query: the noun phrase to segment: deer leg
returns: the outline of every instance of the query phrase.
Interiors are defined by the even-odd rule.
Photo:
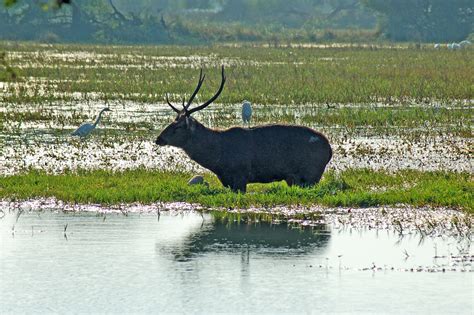
[[[232,182],[231,178],[226,177],[218,175],[218,177],[220,181],[224,187],[231,188],[232,190]]]
[[[325,168],[325,166],[324,166],[320,168],[310,177],[308,177],[306,181],[311,185],[315,185],[315,184],[319,183],[320,180],[324,172]]]
[[[309,187],[313,186],[318,183],[321,177],[322,176],[315,176],[317,177],[308,178],[304,178],[306,177],[301,178],[297,185],[304,188],[305,187]]]
[[[296,183],[296,185],[302,188],[305,188],[307,186],[305,182],[303,181],[298,181],[300,182]]]
[[[245,193],[246,191],[246,187],[247,181],[245,177],[240,177],[222,176],[218,176],[219,180],[221,181],[222,185],[231,189],[232,191]]]
[[[307,187],[312,184],[307,180],[308,179],[304,177],[300,177],[296,179],[294,184],[300,187],[305,188],[303,187]]]
[[[292,186],[296,184],[296,179],[294,175],[289,175],[291,176],[288,176],[285,180],[288,186]]]
[[[237,191],[245,192],[247,184],[247,182],[238,178],[225,176],[218,176],[218,177],[222,184],[222,186],[232,189],[233,192],[239,192]]]
[[[312,185],[319,183],[320,180],[322,176],[322,172],[321,174],[319,174],[312,179]]]
[[[303,177],[296,174],[290,174],[285,180],[289,187],[295,185],[300,187],[304,187],[304,179]]]
[[[243,177],[235,177],[233,178],[233,182],[231,188],[234,192],[240,192],[245,193],[246,191],[247,180],[246,178],[242,176]]]
[[[297,185],[300,187],[309,187],[319,183],[320,180],[323,174],[325,166],[321,167],[323,168],[316,169],[316,170],[312,172],[308,172],[304,175],[299,176],[295,176],[294,179],[293,184]],[[287,182],[288,184],[288,179]]]

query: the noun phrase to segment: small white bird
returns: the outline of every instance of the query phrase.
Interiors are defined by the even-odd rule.
[[[112,111],[107,107],[103,109],[102,109],[98,115],[97,119],[96,120],[93,124],[89,123],[82,124],[79,128],[74,131],[71,135],[75,136],[84,137],[88,136],[96,127],[100,120],[103,113],[103,112],[110,111]]]
[[[469,40],[464,40],[459,43],[459,44],[461,47],[462,48],[463,48],[472,44]]]
[[[437,43],[435,44],[434,45],[434,49],[440,49],[441,47],[442,46],[438,43]]]
[[[251,104],[249,101],[245,100],[243,103],[242,108],[242,120],[245,125],[246,122],[249,126],[251,120],[252,112]]]

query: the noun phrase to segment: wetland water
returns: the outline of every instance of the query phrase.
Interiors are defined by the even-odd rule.
[[[46,104],[35,110],[33,105],[0,106],[0,115],[6,115],[4,125],[0,127],[0,142],[5,146],[0,152],[0,174],[10,175],[36,169],[57,173],[67,170],[82,169],[86,170],[95,169],[123,170],[139,168],[159,169],[166,171],[178,170],[192,172],[207,172],[192,161],[179,149],[155,146],[154,141],[160,132],[174,117],[165,104],[143,104],[131,102],[123,103],[113,102],[109,105],[113,111],[107,114],[94,134],[84,141],[70,137],[70,133],[82,123],[95,120],[95,116],[104,106],[103,102],[81,102],[67,104]],[[352,128],[349,135],[344,124],[327,124],[317,121],[318,117],[337,116],[352,116],[345,112],[350,107],[328,110],[317,105],[301,104],[292,108],[285,106],[265,106],[256,104],[254,110],[253,125],[281,122],[306,125],[327,134],[334,151],[334,156],[327,169],[344,170],[350,168],[363,168],[395,171],[405,169],[416,169],[424,171],[434,171],[438,170],[464,172],[472,172],[472,160],[470,148],[474,142],[472,137],[461,137],[450,133],[452,126],[446,123],[430,129],[426,126],[404,127]],[[196,113],[196,117],[208,127],[226,128],[240,124],[240,104],[215,104],[201,113]],[[408,109],[400,107],[393,112],[403,113]],[[420,113],[432,109],[420,107]],[[382,107],[373,110],[374,112],[387,110]],[[467,118],[468,109],[452,109],[466,112]],[[24,119],[25,115],[31,115],[30,120]]]
[[[0,313],[130,312],[243,313],[295,313],[308,312],[473,314],[473,275],[471,242],[467,239],[442,236],[421,238],[414,233],[401,238],[392,230],[344,228],[331,224],[302,229],[284,224],[254,223],[225,223],[208,214],[189,212],[165,212],[160,215],[131,213],[127,215],[84,212],[27,211],[19,216],[17,212],[6,210],[0,222]]]

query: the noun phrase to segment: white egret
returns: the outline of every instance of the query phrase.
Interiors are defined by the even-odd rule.
[[[442,46],[438,43],[437,43],[435,44],[434,45],[434,49],[440,49],[441,47]]]
[[[103,112],[110,111],[112,111],[107,107],[103,109],[102,109],[98,115],[96,120],[93,124],[89,123],[82,124],[79,128],[74,131],[71,135],[75,136],[84,137],[88,136],[96,127],[100,120],[103,113]]]
[[[246,122],[249,126],[250,123],[250,120],[252,115],[252,111],[251,104],[249,101],[245,100],[243,103],[242,108],[242,120],[245,125]]]
[[[461,47],[462,48],[466,47],[472,44],[469,40],[464,40],[459,43],[459,44]]]

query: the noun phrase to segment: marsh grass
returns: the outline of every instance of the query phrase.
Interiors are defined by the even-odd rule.
[[[23,199],[41,197],[55,197],[64,201],[76,203],[97,203],[107,205],[136,202],[144,203],[181,201],[200,204],[207,207],[244,208],[253,207],[270,207],[278,205],[299,206],[312,205],[358,207],[404,204],[419,206],[425,205],[456,208],[474,213],[474,185],[471,177],[468,173],[424,172],[409,170],[392,173],[359,169],[344,171],[340,173],[327,172],[320,184],[309,188],[289,187],[283,182],[268,184],[250,184],[247,194],[234,193],[222,186],[214,175],[205,175],[206,180],[210,183],[209,187],[202,185],[188,186],[187,181],[192,174],[141,170],[120,172],[100,171],[88,171],[68,172],[58,175],[52,175],[37,171],[1,178],[0,183],[0,198]]]
[[[472,110],[468,108],[458,108],[454,109],[409,107],[386,108],[382,107],[376,108],[334,108],[328,109],[310,105],[288,109],[286,107],[274,105],[254,108],[254,116],[252,120],[254,125],[272,123],[276,122],[290,124],[303,124],[309,126],[321,128],[332,128],[343,127],[345,132],[354,132],[358,128],[364,128],[376,132],[390,131],[392,135],[422,129],[423,133],[436,133],[448,131],[452,133],[470,136],[472,114]],[[48,122],[59,126],[80,124],[93,118],[83,114],[74,113],[69,116],[64,116],[64,111],[39,109],[28,111],[18,111],[0,112],[0,119],[16,126],[18,122]],[[155,132],[155,129],[164,128],[172,118],[172,114],[154,118],[140,118],[138,112],[136,121],[112,121],[108,118],[109,128],[114,129],[128,131],[149,130]],[[204,118],[203,122],[208,123],[215,127],[226,128],[235,125],[237,115],[239,108],[222,106],[216,103],[211,116],[211,112],[199,114]]]
[[[220,81],[218,67],[222,63],[227,65],[227,82],[225,90],[219,100],[224,103],[236,103],[248,98],[258,104],[279,104],[385,102],[383,103],[440,100],[452,103],[453,100],[471,100],[473,96],[472,78],[474,74],[474,50],[470,49],[454,52],[442,50],[396,49],[387,48],[373,49],[357,47],[333,48],[296,48],[288,47],[270,48],[242,46],[238,48],[222,46],[193,47],[167,46],[116,46],[15,44],[1,42],[0,50],[16,50],[16,54],[9,53],[6,60],[16,71],[19,77],[27,78],[29,84],[28,93],[22,88],[12,88],[2,97],[4,102],[17,103],[37,103],[56,100],[68,101],[73,99],[72,92],[81,94],[84,99],[95,97],[97,93],[103,98],[144,102],[162,102],[165,93],[170,93],[178,99],[184,94],[189,94],[195,86],[199,67],[206,68],[207,80],[198,98],[207,99],[212,96]],[[38,83],[31,84],[32,79],[42,80]]]
[[[340,128],[344,134],[358,133],[363,129],[370,134],[387,134],[396,135],[404,133],[451,135],[472,138],[472,111],[474,65],[473,50],[469,49],[455,52],[443,50],[383,47],[378,48],[357,46],[324,48],[309,48],[285,47],[269,48],[245,45],[239,47],[213,46],[112,46],[90,45],[42,45],[31,43],[0,42],[0,50],[9,51],[4,57],[4,62],[15,69],[22,82],[7,82],[0,93],[2,129],[8,132],[26,122],[49,122],[60,127],[75,126],[93,118],[75,110],[76,105],[109,101],[121,108],[126,102],[146,108],[150,104],[163,104],[164,93],[169,93],[175,102],[191,92],[195,86],[199,67],[205,68],[207,80],[197,98],[197,102],[207,99],[215,92],[220,80],[218,66],[222,63],[227,65],[227,83],[218,103],[202,115],[211,126],[224,128],[235,125],[236,107],[244,98],[251,100],[255,108],[253,124],[278,123],[301,124],[323,130]],[[151,120],[114,122],[112,129],[135,133],[163,128],[170,120],[162,116]],[[16,109],[22,103],[29,107],[27,111]]]
[[[7,53],[2,51],[0,51],[0,81],[16,81],[18,77],[18,76],[15,70],[9,64],[7,60]]]
[[[266,223],[275,224],[284,223],[288,224],[296,220],[308,220],[313,221],[322,220],[323,216],[319,213],[315,212],[301,213],[295,213],[290,216],[283,213],[278,212],[274,213],[267,212],[253,211],[244,212],[238,211],[239,212],[227,211],[211,210],[209,212],[215,221],[226,225],[230,227],[236,224],[247,223]],[[295,224],[295,227],[301,228],[301,225]]]

